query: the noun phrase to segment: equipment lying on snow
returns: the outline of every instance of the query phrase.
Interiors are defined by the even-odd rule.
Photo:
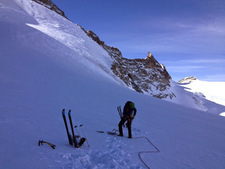
[[[44,144],[42,143],[45,143],[52,147],[54,150],[56,146],[56,145],[53,144],[42,140],[39,140],[38,144],[39,146]]]
[[[108,131],[106,132],[107,134],[112,135],[117,135],[118,137],[119,133],[118,135],[118,130],[116,129],[111,130],[113,131]],[[101,133],[106,133],[104,131],[99,130],[96,132]]]

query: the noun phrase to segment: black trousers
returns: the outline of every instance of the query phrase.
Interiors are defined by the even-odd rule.
[[[119,133],[122,137],[123,135],[123,131],[122,127],[127,120],[128,135],[129,138],[132,138],[131,127],[131,119],[129,118],[121,118],[121,120],[118,125],[119,127]]]

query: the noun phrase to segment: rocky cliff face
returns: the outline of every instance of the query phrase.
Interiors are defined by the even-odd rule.
[[[147,58],[143,59],[129,59],[122,57],[122,54],[119,49],[106,45],[94,32],[90,31],[86,31],[83,29],[87,34],[90,37],[106,50],[113,60],[114,61],[111,68],[114,74],[120,78],[127,86],[137,91],[138,92],[148,94],[158,98],[168,98],[173,99],[171,98],[175,97],[174,93],[170,92],[170,83],[171,77],[167,71],[164,65],[158,63],[158,62],[149,51]]]

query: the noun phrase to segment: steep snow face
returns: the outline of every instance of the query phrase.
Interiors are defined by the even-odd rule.
[[[75,64],[83,64],[86,69],[82,71],[96,72],[107,77],[112,80],[121,83],[111,72],[110,68],[112,61],[107,52],[90,39],[80,28],[52,11],[48,9],[43,7],[35,2],[23,0],[17,0],[10,3],[3,1],[4,7],[2,7],[2,19],[8,23],[13,31],[9,36],[13,38],[29,48],[36,50],[44,55],[48,55],[48,53],[55,53],[61,57],[50,56],[55,63],[56,59],[58,63],[70,67],[70,69],[75,69]],[[7,31],[2,26],[2,33]],[[7,37],[7,33],[2,35]],[[8,13],[13,13],[9,16]],[[66,64],[69,62],[69,65]],[[32,41],[32,43],[28,42]],[[23,31],[25,32],[18,32]]]
[[[150,168],[166,168],[171,169],[178,168],[187,169],[194,168],[203,169],[208,168],[225,169],[224,158],[225,118],[164,101],[138,93],[118,84],[118,79],[114,78],[108,67],[111,63],[110,57],[71,22],[44,7],[29,0],[0,0],[0,102],[0,169],[18,169],[83,168],[116,168],[120,169],[129,168],[143,169],[145,166],[138,157],[140,151],[155,151],[154,147],[144,139],[135,139],[135,137],[145,136],[159,149],[160,153],[146,153],[140,156]],[[107,131],[117,127],[120,119],[115,106],[122,105],[128,100],[134,101],[138,111],[132,125],[133,139],[127,139],[127,132],[124,127],[124,137],[109,136],[105,133],[99,134],[97,130]],[[90,146],[85,143],[79,150],[69,145],[61,113],[63,108],[72,109],[72,116],[74,125],[82,124]],[[46,144],[38,147],[38,140],[49,141],[57,146],[54,150]],[[83,137],[81,128],[79,128],[80,133]],[[68,39],[63,38],[65,35]]]

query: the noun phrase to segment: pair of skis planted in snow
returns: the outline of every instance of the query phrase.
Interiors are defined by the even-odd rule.
[[[63,109],[62,112],[63,119],[64,121],[67,134],[68,138],[69,144],[74,146],[74,147],[78,148],[85,142],[86,138],[81,138],[79,142],[78,143],[76,137],[81,137],[79,136],[75,136],[73,126],[71,115],[71,110],[68,111],[68,115],[70,123],[72,133],[72,137],[71,135],[68,128],[66,117],[65,113],[65,109]]]

